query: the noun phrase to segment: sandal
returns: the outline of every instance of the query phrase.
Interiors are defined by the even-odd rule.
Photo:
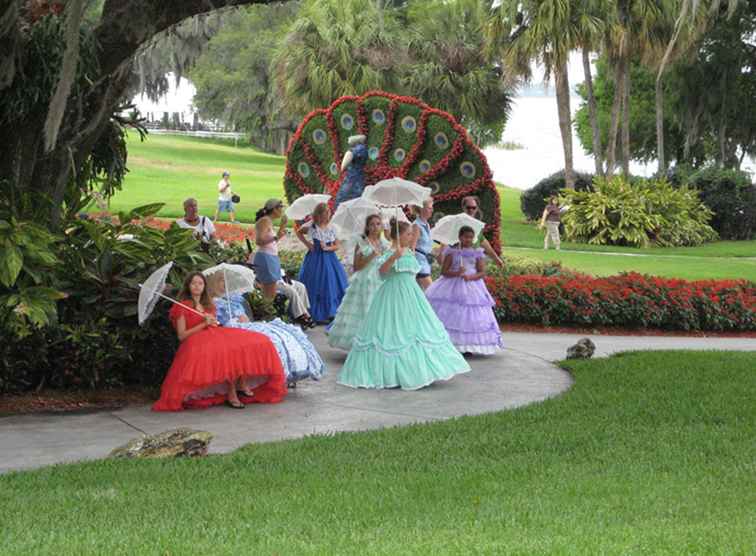
[[[243,409],[246,407],[242,402],[238,401],[235,403],[229,400],[225,400],[225,405],[231,408],[236,409]]]
[[[251,398],[255,395],[253,390],[248,391],[242,390],[237,390],[237,396],[242,397]]]

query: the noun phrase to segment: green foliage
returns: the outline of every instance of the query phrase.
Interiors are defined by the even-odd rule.
[[[266,151],[284,153],[288,133],[293,132],[297,124],[295,116],[287,114],[281,110],[281,100],[275,93],[272,83],[275,75],[272,71],[271,62],[275,46],[291,24],[299,6],[297,2],[286,2],[279,4],[249,6],[226,14],[220,31],[211,40],[188,74],[197,90],[193,101],[203,118],[220,120],[230,128],[242,130],[248,133],[252,144]]]
[[[697,43],[666,70],[663,81],[664,135],[666,160],[698,166],[713,160],[728,168],[739,168],[743,155],[756,156],[756,111],[745,109],[756,97],[756,74],[753,70],[753,37],[756,32],[756,2],[739,2],[732,18],[712,16],[709,27]],[[629,117],[631,159],[647,162],[657,158],[655,100],[656,69],[642,62],[637,55],[631,65],[630,113]],[[594,79],[594,89],[603,146],[607,144],[611,107],[614,94],[613,76],[605,54],[599,58]],[[577,91],[584,98],[575,118],[577,133],[583,148],[592,153],[592,138],[585,86],[580,84]],[[665,10],[664,2],[658,5]]]
[[[563,218],[567,239],[602,245],[610,244],[646,247],[652,244],[663,246],[697,245],[717,238],[716,232],[708,225],[712,212],[699,201],[695,192],[685,187],[676,189],[664,181],[646,180],[632,185],[619,175],[609,179],[595,178],[593,191],[581,191],[563,190],[560,205],[570,205]]]
[[[751,184],[750,176],[746,173],[736,170],[725,170],[714,168],[707,168],[694,173],[688,178],[687,183],[698,192],[702,202],[714,213],[710,224],[718,233],[722,239],[746,240],[756,237],[756,185]]]
[[[285,275],[293,279],[297,279],[305,254],[303,251],[291,251],[281,250],[279,253],[281,268],[285,271]]]
[[[656,72],[636,59],[632,62],[630,72],[631,87],[630,92],[630,155],[633,160],[649,162],[657,158],[655,100],[655,86]],[[605,56],[601,56],[596,63],[596,73],[593,77],[594,94],[596,101],[602,147],[606,148],[608,141],[612,107],[614,96],[613,70],[608,64]],[[664,100],[664,131],[665,151],[669,159],[678,161],[681,157],[684,139],[684,132],[673,108],[673,102],[678,92],[669,84],[665,87]],[[576,89],[583,100],[575,115],[575,128],[581,144],[587,153],[593,154],[593,142],[585,84],[581,83]],[[697,150],[697,157],[703,154]]]
[[[178,287],[187,271],[212,265],[214,261],[199,250],[199,245],[190,232],[173,225],[165,231],[142,225],[139,220],[156,214],[163,204],[154,204],[137,208],[111,221],[76,220],[67,226],[62,237],[56,238],[35,224],[0,221],[3,248],[0,253],[7,263],[0,294],[3,333],[23,340],[5,343],[0,353],[4,365],[0,374],[0,390],[24,389],[44,383],[53,386],[85,385],[90,387],[137,382],[152,384],[159,381],[170,364],[176,340],[167,322],[167,305],[160,303],[144,327],[138,327],[136,318],[139,284],[156,268],[169,261],[175,261],[168,282]],[[15,281],[9,287],[6,282],[14,273]]]
[[[23,338],[29,336],[35,330],[53,323],[56,317],[56,301],[64,297],[63,293],[54,287],[50,275],[60,264],[56,249],[59,238],[37,223],[29,221],[19,220],[12,216],[0,213],[0,330],[12,337]]]
[[[522,213],[526,216],[528,220],[535,221],[540,219],[546,204],[547,199],[553,195],[558,195],[561,190],[565,188],[565,182],[564,171],[560,170],[538,182],[535,186],[523,192],[520,196],[520,206]],[[575,189],[579,191],[591,190],[593,177],[591,174],[585,173],[575,172]]]
[[[449,112],[471,129],[473,139],[480,145],[498,142],[507,116],[513,91],[510,80],[502,79],[501,67],[485,54],[483,29],[488,11],[488,4],[467,0],[451,3],[429,0],[399,7],[381,6],[356,0],[340,1],[306,1],[286,36],[277,45],[271,72],[278,76],[274,85],[287,113],[303,116],[311,110],[325,106],[341,96],[362,94],[371,90],[381,90],[397,94],[414,96],[433,106]],[[369,144],[376,138],[369,136]]]

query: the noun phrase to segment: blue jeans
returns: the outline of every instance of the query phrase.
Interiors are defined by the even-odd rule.
[[[219,200],[218,203],[218,210],[221,212],[232,212],[234,211],[234,207],[233,202],[229,200],[227,201]]]

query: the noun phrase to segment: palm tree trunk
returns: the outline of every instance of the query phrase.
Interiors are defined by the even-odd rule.
[[[574,189],[575,179],[573,165],[572,132],[571,124],[570,95],[568,75],[566,62],[559,64],[555,71],[556,91],[559,124],[563,147],[565,166],[565,184],[568,189]]]
[[[667,164],[665,156],[664,133],[664,116],[663,99],[662,74],[658,73],[656,80],[655,93],[656,117],[657,151],[658,161],[658,169],[657,174],[661,177],[665,175],[667,170]]]
[[[620,110],[622,102],[623,79],[624,75],[623,67],[623,59],[621,56],[615,61],[614,76],[614,97],[611,112],[609,134],[606,155],[606,175],[613,175],[616,164],[617,144],[620,116]]]
[[[593,86],[588,48],[584,46],[582,50],[582,58],[589,111],[589,117],[592,130],[592,147],[594,159],[596,175],[603,175],[603,161],[600,131],[598,121],[597,109]]]
[[[631,66],[627,50],[626,49],[624,64],[623,63],[624,74],[622,84],[622,130],[621,134],[622,146],[622,165],[623,173],[626,177],[629,176],[630,148],[630,135],[629,131],[630,123],[630,107],[629,103],[630,87],[630,72]]]

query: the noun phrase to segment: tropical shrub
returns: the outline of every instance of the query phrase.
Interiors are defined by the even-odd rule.
[[[520,199],[521,209],[529,221],[536,221],[540,219],[546,204],[547,199],[553,195],[558,195],[561,190],[565,188],[565,182],[564,171],[561,170],[539,181],[536,185],[521,193]],[[575,185],[575,190],[582,191],[592,190],[592,184],[593,178],[592,174],[586,173],[576,172],[575,175],[576,180]]]
[[[684,281],[630,273],[605,278],[523,275],[512,276],[505,278],[488,277],[485,283],[496,300],[495,314],[500,322],[515,322],[553,326],[613,326],[631,328],[643,327],[676,330],[717,331],[756,331],[756,284],[741,280]]]
[[[64,234],[51,243],[49,236],[35,236],[35,250],[46,246],[51,251],[42,262],[46,265],[43,272],[34,269],[26,276],[19,272],[16,282],[9,288],[4,282],[0,291],[4,309],[16,320],[3,320],[3,335],[16,336],[17,341],[4,343],[0,348],[0,392],[29,388],[45,384],[52,386],[84,386],[95,387],[128,383],[152,384],[161,380],[169,365],[175,349],[176,341],[167,319],[168,304],[160,302],[143,328],[138,326],[136,316],[139,285],[153,270],[168,261],[175,261],[167,282],[178,287],[187,271],[212,265],[213,261],[199,250],[199,245],[189,232],[174,225],[165,230],[142,225],[139,220],[157,212],[162,205],[149,205],[121,215],[110,221],[79,220],[66,224]],[[51,308],[33,299],[25,301],[21,298],[25,281],[32,282],[35,276],[53,288],[60,300]],[[12,235],[4,236],[4,245],[10,245],[26,256],[29,239]],[[46,321],[30,319],[46,311],[50,312]],[[34,228],[24,225],[23,234]],[[3,248],[1,256],[6,257],[9,249]],[[28,256],[30,262],[39,260],[34,256]],[[20,317],[29,317],[25,323]]]
[[[716,168],[705,168],[691,175],[686,184],[698,191],[701,201],[714,213],[710,223],[722,239],[744,240],[756,237],[756,185],[752,184],[749,174],[738,170],[728,170]]]
[[[56,254],[56,249],[60,239],[35,222],[20,220],[8,214],[0,217],[0,330],[11,337],[22,338],[31,335],[33,330],[53,323],[56,318],[56,302],[64,297],[64,293],[55,288],[49,273],[54,271],[60,262]]]
[[[663,180],[639,180],[632,185],[619,175],[608,178],[595,178],[593,191],[564,190],[561,197],[561,205],[570,207],[562,217],[567,239],[595,244],[625,245],[643,247],[653,244],[663,246],[697,245],[717,238],[717,233],[708,225],[712,212],[700,202],[696,193],[687,187],[675,188]]]

